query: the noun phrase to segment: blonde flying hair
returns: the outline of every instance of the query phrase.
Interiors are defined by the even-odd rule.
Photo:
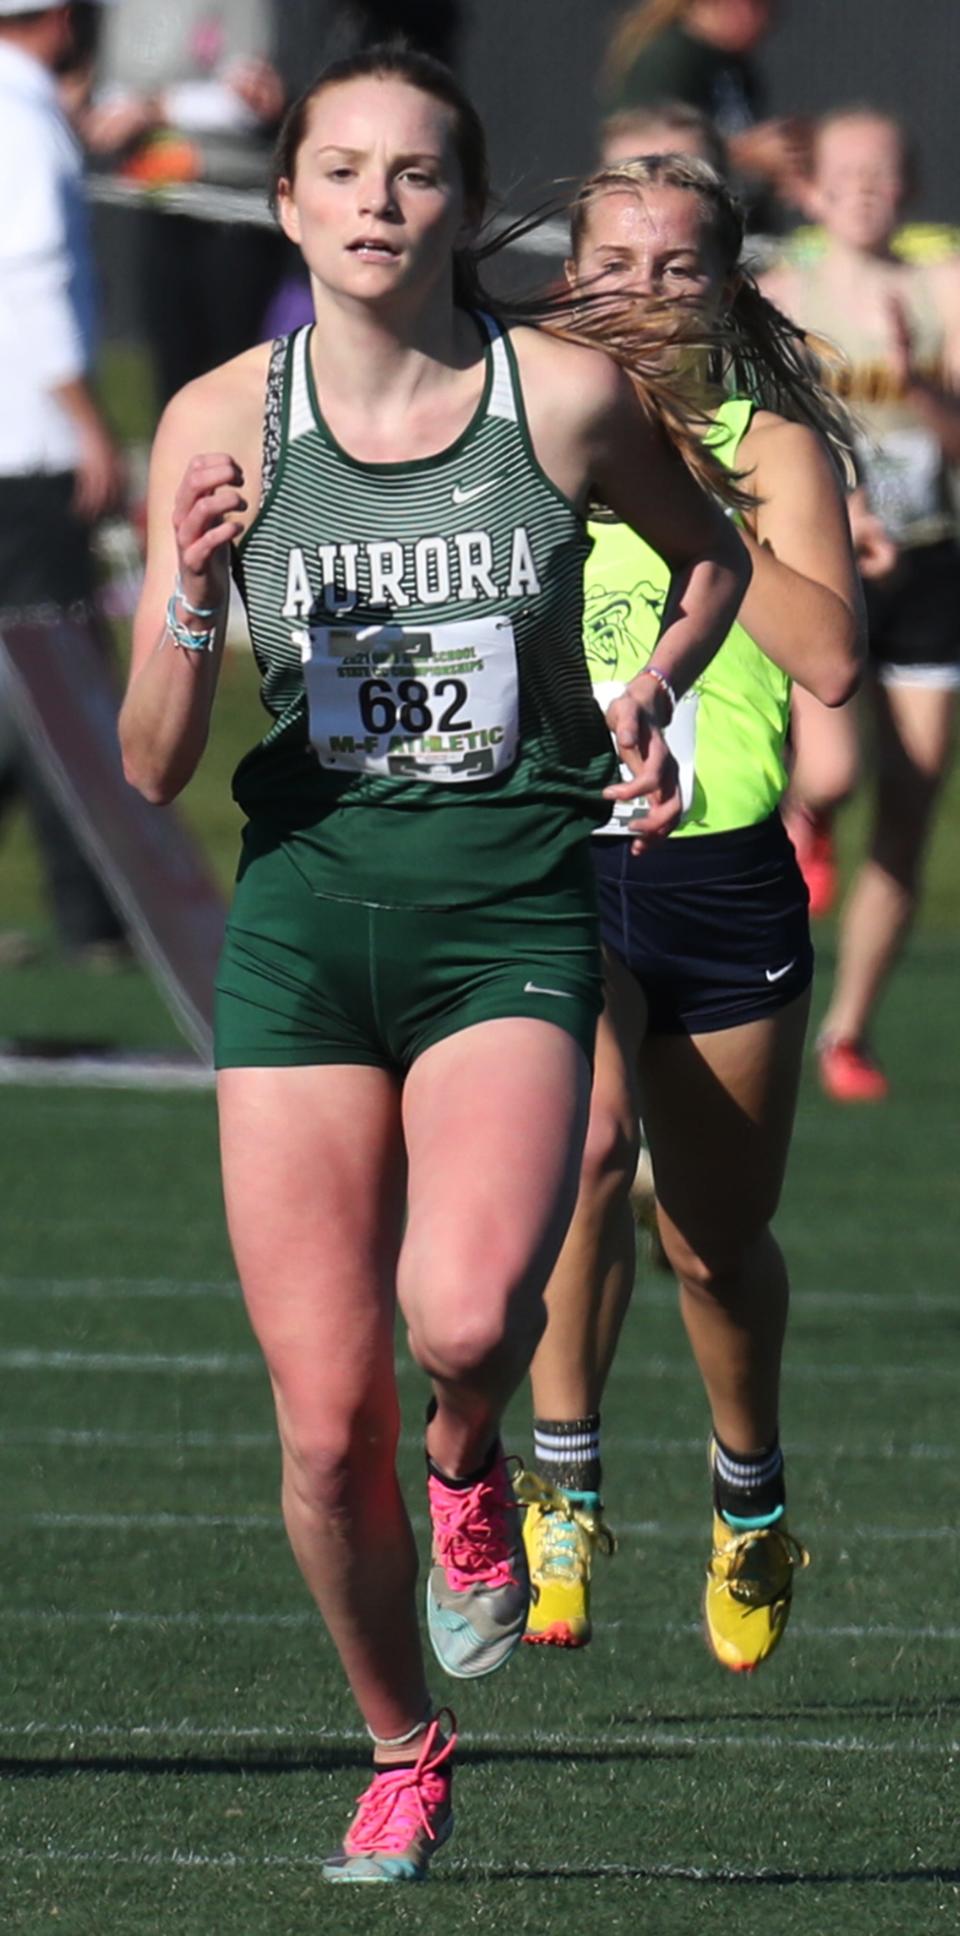
[[[735,279],[733,296],[718,326],[718,339],[711,347],[710,376],[716,392],[748,397],[760,407],[812,428],[825,439],[844,478],[852,478],[853,425],[846,410],[832,390],[827,370],[808,335],[763,295],[741,258],[744,236],[744,218],[741,205],[727,183],[709,164],[693,156],[652,154],[598,169],[583,182],[571,214],[571,247],[574,258],[579,254],[595,203],[611,192],[631,191],[641,197],[645,189],[670,186],[696,195],[717,254],[722,274]]]
[[[642,0],[642,4],[630,7],[613,32],[603,66],[603,78],[607,87],[613,87],[628,73],[648,43],[666,28],[681,21],[690,10],[693,0]]]

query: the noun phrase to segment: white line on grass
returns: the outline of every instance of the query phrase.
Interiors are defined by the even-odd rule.
[[[276,1448],[278,1443],[276,1431],[240,1433],[203,1431],[165,1432],[116,1431],[104,1428],[74,1430],[62,1428],[13,1428],[0,1431],[0,1448],[64,1449],[97,1451],[114,1449],[164,1451],[222,1450],[226,1452],[244,1451],[259,1452]],[[422,1435],[409,1439],[409,1443],[422,1447]],[[944,1455],[956,1459],[960,1454],[945,1448]]]
[[[0,1370],[29,1371],[86,1371],[118,1373],[221,1375],[226,1372],[248,1374],[263,1371],[263,1361],[257,1354],[216,1352],[187,1354],[88,1352],[73,1350],[12,1349],[0,1351]]]
[[[256,1354],[220,1353],[190,1354],[85,1352],[71,1349],[51,1350],[29,1349],[0,1350],[0,1370],[41,1371],[83,1370],[108,1372],[195,1373],[247,1372],[262,1369],[262,1360]],[[933,1378],[956,1379],[955,1365],[941,1360],[921,1364],[835,1363],[790,1364],[786,1374],[787,1383],[799,1382],[867,1384],[880,1379],[928,1383]],[[658,1356],[640,1359],[631,1369],[653,1378],[693,1378],[690,1357],[679,1353],[673,1358]],[[419,1367],[405,1359],[397,1364],[399,1378],[424,1377]]]
[[[103,1088],[124,1090],[191,1091],[212,1089],[215,1081],[214,1072],[200,1063],[128,1056],[78,1056],[58,1059],[0,1054],[0,1085],[49,1089]]]
[[[0,1448],[64,1449],[97,1451],[111,1449],[174,1451],[212,1450],[257,1452],[275,1449],[278,1437],[274,1431],[237,1433],[196,1430],[143,1432],[97,1428],[83,1429],[15,1427],[0,1431]],[[785,1449],[790,1458],[814,1458],[822,1465],[829,1462],[880,1461],[956,1462],[960,1457],[960,1445],[915,1443],[900,1445],[886,1440],[871,1444],[788,1442]],[[605,1430],[603,1443],[607,1451],[704,1456],[704,1436],[685,1438],[646,1437]],[[422,1433],[406,1433],[401,1436],[401,1446],[414,1450],[422,1449]]]
[[[785,1384],[807,1382],[841,1384],[853,1383],[867,1388],[872,1381],[879,1380],[928,1384],[933,1377],[956,1381],[956,1364],[943,1358],[918,1363],[915,1358],[908,1364],[891,1362],[838,1362],[817,1358],[812,1362],[798,1362],[794,1355],[784,1367]],[[662,1354],[645,1357],[641,1351],[626,1360],[632,1376],[645,1374],[654,1378],[692,1380],[694,1373],[690,1354],[681,1352],[669,1357]]]
[[[63,1530],[80,1529],[109,1532],[135,1529],[154,1532],[185,1532],[225,1529],[233,1531],[279,1531],[282,1525],[279,1513],[265,1514],[179,1513],[162,1511],[153,1513],[65,1512],[48,1512],[6,1515],[7,1526],[18,1524],[44,1530]]]
[[[0,1626],[140,1628],[162,1630],[166,1628],[320,1629],[320,1616],[316,1611],[270,1612],[180,1610],[165,1612],[123,1609],[87,1610],[36,1608],[0,1608]],[[794,1628],[797,1642],[855,1640],[960,1642],[960,1625],[916,1625],[811,1625],[804,1622]],[[676,1637],[702,1633],[702,1622],[667,1622],[654,1618],[633,1618],[628,1620],[594,1621],[594,1632],[654,1632]]]
[[[129,1530],[190,1532],[218,1529],[242,1532],[282,1530],[279,1512],[266,1513],[84,1512],[40,1511],[4,1514],[4,1522],[10,1530],[19,1527],[59,1532],[77,1529],[105,1532]],[[854,1524],[820,1527],[818,1540],[845,1543],[873,1540],[890,1544],[935,1541],[950,1543],[956,1538],[954,1526],[879,1526],[858,1521]],[[676,1540],[701,1539],[703,1530],[701,1520],[660,1522],[653,1521],[621,1522],[617,1531],[628,1537]],[[414,1515],[411,1523],[418,1532],[427,1529],[426,1518]]]
[[[25,1298],[30,1300],[106,1298],[166,1300],[227,1297],[238,1298],[241,1294],[238,1280],[196,1280],[167,1277],[144,1279],[125,1277],[80,1278],[0,1275],[0,1297]],[[801,1334],[802,1317],[805,1311],[861,1310],[910,1316],[956,1313],[956,1298],[909,1291],[901,1295],[851,1291],[794,1291],[793,1305],[794,1335]],[[637,1291],[637,1308],[641,1315],[644,1304],[673,1309],[677,1295],[674,1287],[646,1286]]]
[[[522,1749],[533,1747],[568,1753],[573,1760],[581,1753],[635,1749],[642,1754],[664,1749],[759,1752],[913,1756],[960,1755],[960,1740],[933,1741],[927,1736],[881,1740],[852,1736],[794,1736],[768,1728],[717,1731],[714,1717],[703,1718],[704,1734],[647,1724],[634,1730],[580,1735],[535,1729],[510,1733],[478,1730],[464,1737],[464,1747]],[[369,1736],[362,1730],[313,1728],[309,1725],[238,1728],[230,1723],[203,1727],[182,1723],[160,1723],[134,1726],[34,1721],[19,1726],[0,1725],[0,1739],[30,1742],[46,1739],[66,1739],[71,1748],[83,1748],[88,1741],[105,1740],[146,1744],[152,1741],[204,1747],[233,1742],[265,1745],[287,1742],[307,1750],[314,1745],[369,1748]]]
[[[191,1850],[126,1852],[71,1849],[46,1846],[39,1851],[17,1847],[3,1853],[6,1861],[17,1866],[73,1867],[234,1871],[260,1870],[319,1871],[327,1858],[318,1854],[227,1852],[213,1854]],[[444,1859],[442,1875],[457,1875],[480,1882],[507,1874],[510,1880],[523,1881],[525,1876],[559,1878],[567,1876],[613,1880],[668,1881],[746,1884],[780,1880],[781,1872],[773,1868],[740,1869],[721,1864],[706,1868],[642,1861],[613,1863],[586,1859],[580,1864],[547,1859],[539,1866],[511,1860],[505,1871],[502,1861]],[[932,1880],[922,1868],[903,1872],[921,1881]],[[884,1882],[890,1878],[865,1873],[860,1880]]]
[[[23,1299],[32,1303],[54,1300],[116,1298],[123,1301],[146,1299],[171,1299],[190,1300],[201,1298],[238,1300],[242,1294],[237,1281],[220,1281],[116,1278],[97,1279],[11,1277],[0,1275],[0,1298]]]

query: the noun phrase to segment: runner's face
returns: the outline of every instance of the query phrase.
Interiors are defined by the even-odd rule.
[[[897,129],[885,121],[863,118],[829,124],[820,135],[816,145],[813,196],[814,211],[832,236],[853,248],[868,250],[884,247],[896,227],[905,193],[904,164],[901,139]]]
[[[426,295],[450,276],[453,247],[466,238],[463,182],[454,142],[453,113],[446,105],[405,82],[391,78],[361,77],[323,90],[311,104],[305,137],[297,154],[293,182],[280,184],[280,216],[285,231],[301,248],[310,271],[322,287],[371,305],[380,305],[401,293]]]
[[[696,193],[678,187],[658,186],[632,190],[613,190],[598,197],[591,208],[573,274],[577,284],[599,293],[630,293],[643,299],[691,303],[713,314],[723,298],[724,280],[712,235]]]

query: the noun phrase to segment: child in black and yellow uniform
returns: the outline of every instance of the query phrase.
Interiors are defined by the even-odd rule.
[[[869,1043],[872,1017],[916,912],[926,851],[938,802],[951,759],[960,675],[960,548],[951,468],[960,460],[960,258],[903,250],[899,226],[914,171],[904,131],[887,114],[864,106],[828,114],[816,129],[809,198],[823,225],[823,247],[773,270],[763,286],[806,331],[831,342],[842,354],[833,378],[859,424],[858,459],[864,503],[883,540],[865,570],[874,733],[871,746],[874,805],[868,848],[842,913],[836,979],[817,1045],[821,1084],[834,1101],[883,1101],[889,1082]],[[825,912],[835,886],[831,830],[834,809],[856,782],[856,745],[853,720],[826,716],[811,698],[800,694],[795,705],[791,829],[814,897]]]

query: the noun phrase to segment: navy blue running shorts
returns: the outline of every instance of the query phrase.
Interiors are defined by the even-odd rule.
[[[758,825],[724,832],[666,840],[639,856],[631,855],[629,839],[619,836],[596,837],[591,843],[604,948],[633,972],[649,1005],[649,1033],[697,1035],[732,1028],[764,1017],[792,1002],[810,986],[814,963],[808,912],[808,893],[778,812]]]

